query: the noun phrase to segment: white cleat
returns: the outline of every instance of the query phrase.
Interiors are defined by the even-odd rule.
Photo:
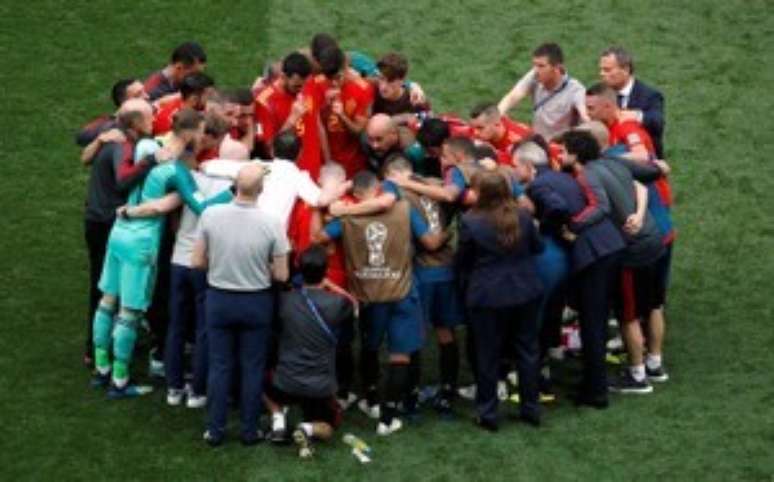
[[[361,399],[358,403],[358,408],[367,416],[372,419],[376,419],[380,418],[381,413],[379,404],[370,405],[366,399]]]
[[[357,395],[351,392],[347,392],[346,398],[337,398],[337,401],[342,411],[348,410],[357,400]]]
[[[388,425],[382,422],[377,425],[376,433],[380,436],[388,436],[402,429],[403,425],[401,420],[396,417],[392,419],[390,424]]]
[[[182,402],[183,398],[185,394],[185,390],[181,389],[169,388],[167,391],[166,401],[169,406],[180,406]]]
[[[458,388],[458,393],[463,399],[470,400],[474,400],[476,395],[476,384],[472,384],[467,386],[461,387]]]
[[[194,409],[199,409],[205,407],[207,403],[207,397],[203,395],[196,395],[192,393],[187,396],[186,404],[187,408]]]

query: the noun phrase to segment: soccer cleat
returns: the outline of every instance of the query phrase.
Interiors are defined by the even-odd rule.
[[[665,382],[669,379],[669,377],[662,365],[654,369],[649,368],[646,364],[646,375],[648,379],[652,382],[656,382],[660,383]]]
[[[292,434],[294,443],[298,446],[298,453],[299,457],[304,459],[313,457],[314,451],[312,447],[311,441],[304,430],[298,427]]]
[[[337,396],[337,401],[342,411],[348,410],[357,400],[357,395],[351,392],[347,392],[345,398],[338,398]]]
[[[204,395],[197,395],[193,393],[189,393],[187,397],[186,404],[187,408],[194,409],[199,409],[205,407],[207,403],[207,397]]]
[[[367,416],[372,419],[376,419],[380,418],[381,414],[380,405],[378,404],[370,405],[367,399],[361,399],[358,403],[358,408]]]
[[[90,385],[92,388],[99,389],[108,387],[110,384],[110,373],[104,374],[95,373],[90,381]]]
[[[388,436],[402,429],[403,425],[402,421],[398,418],[394,417],[389,425],[383,422],[378,423],[376,431],[377,435],[382,436]]]
[[[620,376],[609,385],[609,390],[614,393],[631,394],[647,394],[653,392],[653,387],[647,380],[647,378],[641,381],[635,380],[629,370],[624,370]]]
[[[476,395],[476,384],[470,384],[472,385],[465,386],[458,388],[458,393],[461,398],[468,400],[474,400]]]
[[[206,443],[212,447],[217,447],[223,443],[223,437],[217,437],[208,430],[204,432],[202,439]]]
[[[107,393],[108,400],[115,400],[135,398],[149,394],[153,391],[153,387],[144,385],[138,385],[130,383],[122,388],[118,387],[112,383]]]
[[[182,404],[183,398],[185,394],[185,390],[181,389],[169,388],[167,391],[166,401],[169,406],[178,406]]]

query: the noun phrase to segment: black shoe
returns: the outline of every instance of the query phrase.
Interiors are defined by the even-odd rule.
[[[260,429],[256,432],[251,434],[242,434],[240,438],[241,442],[243,446],[252,446],[257,444],[263,441],[266,437],[264,433]]]
[[[647,394],[652,392],[653,388],[646,378],[641,381],[634,380],[630,370],[625,369],[620,376],[609,385],[609,390],[614,393],[631,394]]]
[[[606,395],[594,396],[587,395],[581,393],[574,398],[574,402],[575,406],[586,406],[601,410],[609,408],[609,401]]]
[[[477,416],[474,420],[474,424],[480,428],[490,432],[494,433],[498,432],[499,428],[498,423],[492,420],[483,419]]]
[[[655,382],[659,383],[666,382],[669,378],[668,374],[667,374],[662,365],[654,369],[651,369],[646,366],[646,376],[651,382]]]
[[[218,447],[223,443],[224,437],[222,436],[219,437],[214,435],[208,430],[204,432],[203,437],[204,442],[208,444],[211,447]]]
[[[266,439],[270,442],[274,444],[283,445],[290,444],[291,440],[287,430],[273,430],[267,434]]]

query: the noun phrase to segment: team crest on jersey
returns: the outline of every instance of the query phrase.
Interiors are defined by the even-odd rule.
[[[388,236],[388,230],[386,224],[376,221],[368,224],[365,230],[365,234],[368,250],[368,262],[371,267],[382,267],[385,263],[384,247]]]

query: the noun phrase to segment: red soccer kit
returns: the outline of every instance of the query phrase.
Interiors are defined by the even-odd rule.
[[[511,165],[511,159],[510,150],[513,145],[521,141],[532,134],[532,130],[528,125],[514,121],[506,116],[502,116],[501,121],[505,128],[505,133],[500,139],[492,142],[493,146],[497,152],[498,158],[497,163]]]
[[[326,131],[331,158],[342,165],[346,172],[347,178],[351,178],[359,171],[366,168],[365,154],[362,149],[359,135],[351,132],[348,128],[332,110],[330,105],[326,104],[321,113],[321,118]],[[345,115],[352,120],[367,118],[369,109],[374,97],[373,86],[365,80],[358,78],[344,81],[341,87],[340,100],[342,102]]]
[[[259,140],[268,146],[272,143],[274,138],[279,132],[289,116],[296,97],[286,91],[282,84],[282,79],[275,79],[272,83],[257,93],[255,97],[254,107],[255,119],[260,125],[260,133],[256,134]]]
[[[630,151],[636,146],[641,145],[645,147],[651,158],[655,159],[655,148],[649,133],[645,130],[641,123],[635,120],[627,120],[622,122],[618,121],[609,126],[610,136],[609,142],[611,146],[618,144],[625,144]],[[666,177],[662,175],[654,183],[664,205],[668,207],[672,206],[672,196],[671,187]]]
[[[172,130],[173,116],[184,106],[182,98],[175,98],[161,104],[155,114],[153,122],[153,132],[154,136],[162,135]]]
[[[313,180],[317,181],[319,177],[319,172],[322,162],[322,157],[319,125],[321,109],[325,99],[325,94],[330,83],[324,75],[319,74],[307,79],[301,93],[306,108],[301,120],[298,134],[301,138],[302,142],[301,152],[297,161],[298,168],[309,172]]]

